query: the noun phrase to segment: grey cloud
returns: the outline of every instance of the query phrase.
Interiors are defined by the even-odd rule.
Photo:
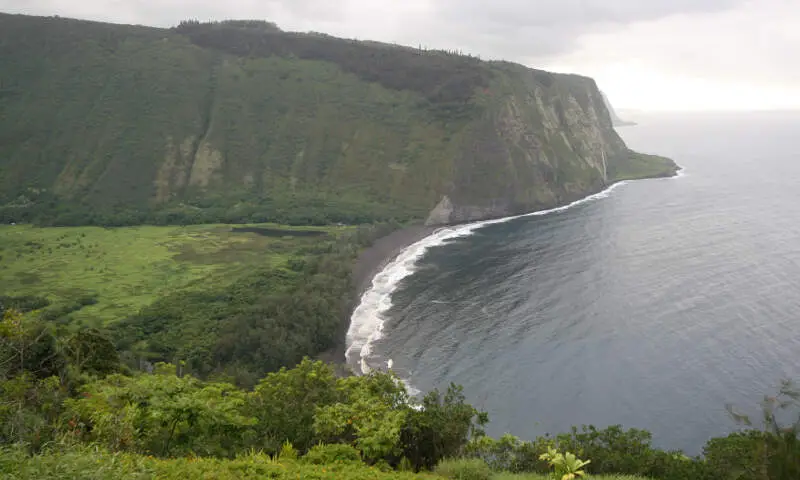
[[[237,18],[267,19],[289,30],[314,30],[351,38],[370,39],[439,48],[458,49],[487,58],[517,61],[532,66],[555,65],[583,73],[603,72],[606,66],[638,62],[650,70],[725,82],[736,81],[794,87],[800,79],[800,63],[794,61],[800,42],[795,25],[800,21],[800,4],[795,0],[336,0],[0,0],[0,11],[46,15],[54,14],[97,20],[161,26],[169,26],[189,17],[203,20]]]
[[[709,17],[688,16],[632,26],[616,39],[613,35],[583,38],[579,51],[572,55],[575,64],[586,66],[595,63],[625,62],[634,59],[640,64],[646,64],[652,69],[661,68],[711,80],[741,82],[795,88],[800,84],[800,64],[796,59],[800,46],[800,37],[797,33],[797,25],[800,20],[800,3],[784,0],[760,0],[746,3],[736,10]],[[629,39],[626,45],[622,39]]]
[[[287,23],[289,27],[312,28],[316,25],[325,26],[339,34],[359,37],[379,31],[393,38],[377,38],[412,43],[424,42],[436,47],[460,48],[494,57],[503,56],[508,58],[545,56],[570,51],[579,36],[608,26],[658,18],[672,14],[717,11],[733,7],[742,0],[447,0],[415,0],[419,4],[425,4],[424,13],[408,14],[404,7],[408,0],[82,0],[0,0],[0,10],[49,15],[56,14],[101,20],[167,26],[186,18],[211,19],[240,18],[262,18]],[[369,16],[356,15],[360,9],[370,12]]]
[[[448,19],[479,25],[489,22],[516,27],[566,27],[581,30],[606,23],[623,24],[639,21],[655,19],[670,15],[684,13],[714,12],[731,8],[743,2],[739,0],[648,0],[541,0],[533,2],[526,0],[496,0],[489,2],[481,0],[438,0],[436,4],[442,20]]]
[[[611,30],[632,23],[657,19],[672,15],[717,12],[734,8],[744,0],[540,0],[536,1],[522,0],[437,0],[435,4],[435,18],[440,25],[453,25],[451,41],[455,39],[469,51],[481,51],[490,56],[518,60],[546,58],[571,51],[575,46],[576,40],[585,34]],[[487,49],[473,39],[477,33],[493,36]]]
[[[217,20],[235,18],[268,18],[278,14],[291,15],[300,20],[342,20],[342,12],[337,2],[325,0],[79,0],[0,0],[0,11],[15,13],[24,13],[38,15],[53,15],[72,16],[86,19],[125,23],[135,23],[156,26],[168,26],[188,18],[196,18],[206,20]]]

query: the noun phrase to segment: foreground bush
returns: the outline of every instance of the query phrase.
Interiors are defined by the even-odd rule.
[[[541,455],[540,459],[546,461],[554,469],[552,475],[557,480],[573,480],[585,477],[586,473],[584,469],[592,461],[578,459],[575,455],[569,452],[564,453],[558,452],[555,448],[550,448],[547,453]]]
[[[350,445],[335,444],[333,445],[318,445],[311,448],[303,458],[304,462],[316,465],[321,465],[340,462],[343,463],[361,463],[361,457],[359,451]]]
[[[278,461],[265,454],[255,453],[232,460],[200,458],[158,459],[133,454],[112,453],[91,448],[31,456],[18,449],[0,449],[0,478],[11,480],[72,480],[76,479],[99,480],[157,479],[168,480],[212,479],[219,480],[248,480],[252,479],[295,480],[299,478],[306,480],[403,480],[434,478],[433,476],[407,473],[385,473],[376,468],[356,463],[338,463],[319,465],[288,461]]]
[[[452,480],[489,480],[492,475],[490,468],[483,460],[477,459],[447,459],[440,462],[436,467],[435,472],[439,475]]]
[[[521,474],[505,473],[496,473],[492,476],[492,480],[551,480],[554,478],[550,475],[536,474]],[[592,480],[654,480],[648,478],[636,476],[624,475],[594,475],[589,478]]]
[[[541,437],[530,443],[509,435],[496,439],[481,437],[473,439],[465,450],[468,455],[486,462],[492,470],[498,472],[547,474],[549,466],[539,457],[552,448],[575,452],[582,458],[589,458],[593,461],[584,467],[587,474],[596,475],[637,475],[657,480],[800,480],[800,443],[796,427],[773,427],[777,425],[773,415],[767,417],[773,428],[765,431],[751,430],[734,433],[726,437],[713,438],[706,445],[702,457],[688,457],[680,452],[663,451],[652,446],[649,432],[634,429],[625,430],[618,426],[602,429],[586,426],[555,437]]]
[[[587,458],[593,461],[584,467],[587,474],[596,475],[608,474],[621,475],[638,475],[659,480],[700,480],[726,478],[718,476],[719,471],[713,470],[706,461],[696,458],[690,458],[678,452],[667,452],[651,447],[649,432],[634,429],[625,430],[616,425],[603,430],[590,426],[586,426],[581,429],[574,428],[571,433],[550,437],[540,437],[530,443],[510,435],[506,435],[497,440],[486,437],[474,439],[467,448],[467,455],[481,459],[490,465],[492,470],[516,473],[538,473],[546,476],[551,469],[547,461],[541,457],[552,448],[573,452],[581,458]]]

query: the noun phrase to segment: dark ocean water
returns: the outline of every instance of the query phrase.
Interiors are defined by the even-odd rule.
[[[800,141],[800,113],[642,116],[640,125],[619,130],[631,148],[670,156],[686,169],[680,178],[628,182],[590,201],[548,215],[525,217],[460,232],[456,238],[435,240],[384,272],[383,293],[371,303],[382,311],[383,330],[372,337],[363,362],[375,367],[392,358],[393,369],[420,391],[446,387],[451,381],[463,385],[469,401],[490,412],[490,434],[509,432],[529,440],[538,434],[562,432],[577,424],[612,425],[650,429],[656,445],[698,453],[707,439],[735,429],[724,407],[729,403],[754,414],[763,395],[774,391],[781,377],[800,378]]]

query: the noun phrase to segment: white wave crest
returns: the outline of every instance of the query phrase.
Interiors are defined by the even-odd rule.
[[[623,181],[614,184],[600,192],[560,207],[519,215],[449,227],[440,228],[430,235],[406,248],[374,277],[371,287],[362,295],[359,305],[352,314],[350,326],[347,335],[347,344],[346,357],[348,364],[353,365],[358,362],[362,374],[368,374],[372,369],[369,363],[374,342],[382,338],[386,315],[392,306],[391,298],[401,281],[415,272],[419,260],[430,248],[444,244],[453,239],[470,235],[477,230],[486,226],[506,222],[518,218],[533,216],[541,216],[560,212],[585,203],[608,197],[612,191],[629,182]],[[403,380],[410,391],[418,392],[407,380]],[[374,359],[374,365],[381,365],[380,359]]]

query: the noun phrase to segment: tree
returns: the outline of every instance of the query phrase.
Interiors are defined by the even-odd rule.
[[[784,379],[776,396],[764,396],[762,408],[763,431],[759,432],[753,431],[710,442],[710,460],[720,464],[733,464],[739,470],[758,479],[787,480],[800,478],[800,391],[792,381]],[[729,404],[727,409],[736,422],[750,427],[754,424],[748,416],[735,413]],[[749,456],[730,454],[734,446],[737,450],[749,452]],[[782,423],[780,419],[796,416],[789,424]]]
[[[16,361],[16,367],[21,373],[25,368],[25,349],[26,347],[25,330],[23,326],[23,317],[21,313],[14,309],[8,309],[3,314],[2,322],[0,322],[0,339],[2,342],[2,346],[5,351],[4,358],[0,359],[0,367],[7,371],[14,369]]]
[[[466,402],[462,387],[451,384],[444,396],[436,389],[424,397],[421,407],[411,412],[402,432],[401,439],[405,456],[410,460],[417,470],[433,468],[441,459],[460,455],[472,436],[478,437],[484,434],[483,428],[488,422],[488,415],[484,412],[480,412]]]
[[[401,382],[392,375],[381,373],[374,373],[367,376],[343,378],[338,381],[337,392],[340,397],[336,404],[317,407],[314,420],[314,430],[322,442],[351,444],[360,450],[365,460],[375,462],[386,459],[396,459],[402,452],[400,441],[401,430],[411,410],[408,396]]]
[[[112,341],[104,334],[96,329],[83,329],[70,336],[66,342],[65,348],[69,363],[80,371],[93,375],[104,376],[119,370],[120,366],[119,355]]]
[[[64,367],[64,360],[59,353],[56,340],[47,326],[24,317],[18,310],[9,309],[4,312],[2,321],[0,321],[0,378],[10,378],[27,372],[40,379],[59,374]]]
[[[255,424],[255,419],[246,413],[244,392],[232,385],[223,383],[203,383],[190,376],[176,377],[174,365],[158,364],[156,373],[130,377],[114,374],[102,380],[88,384],[78,398],[67,400],[67,416],[76,426],[83,440],[98,442],[115,451],[132,451],[164,456],[193,453],[203,455],[230,456],[248,440],[250,428]]]
[[[0,444],[24,444],[32,451],[37,451],[45,444],[53,439],[60,426],[60,417],[63,407],[63,401],[68,395],[67,390],[62,387],[57,377],[51,377],[43,379],[37,379],[32,375],[25,373],[9,379],[0,379]]]
[[[333,369],[324,363],[305,358],[298,366],[292,369],[283,368],[277,372],[271,373],[261,380],[247,400],[249,407],[257,419],[256,434],[260,445],[276,453],[283,442],[288,441],[304,452],[317,442],[313,427],[316,409],[335,403],[338,399],[336,378]]]

